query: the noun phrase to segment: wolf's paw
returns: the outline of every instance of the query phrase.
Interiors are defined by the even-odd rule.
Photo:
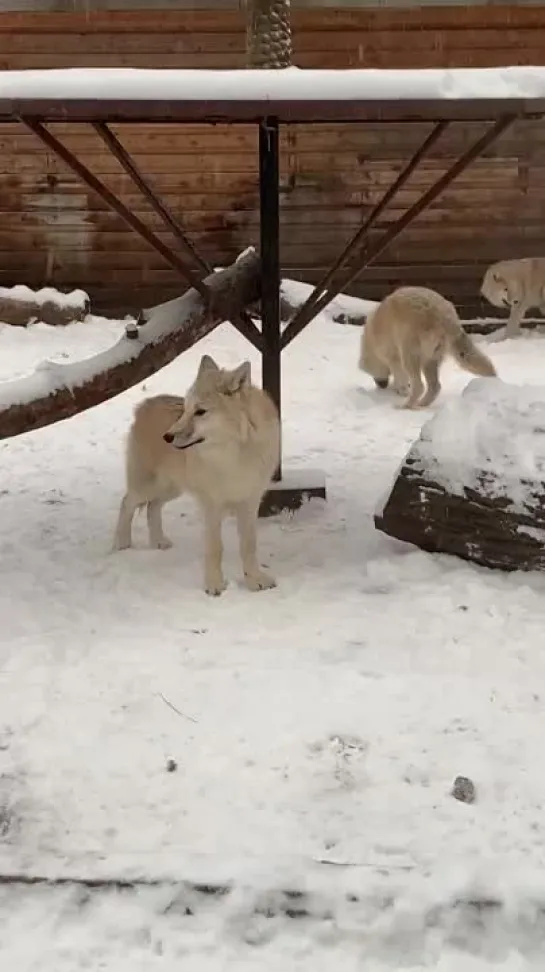
[[[151,542],[151,547],[160,550],[167,550],[173,548],[173,543],[168,537],[164,536]]]
[[[112,544],[111,551],[113,553],[128,549],[132,546],[130,538],[125,537],[116,535],[114,539]]]
[[[227,584],[225,580],[221,574],[217,575],[211,575],[205,579],[205,591],[209,596],[218,597],[225,591]]]
[[[277,586],[277,582],[273,576],[264,571],[260,571],[250,575],[246,574],[244,579],[249,590],[253,592],[275,588]]]
[[[511,337],[515,337],[517,332],[514,334],[508,334],[505,327],[501,327],[489,337],[488,343],[493,344],[500,343]]]
[[[419,403],[415,402],[406,401],[404,402],[395,404],[394,407],[400,410],[419,410],[421,407]]]

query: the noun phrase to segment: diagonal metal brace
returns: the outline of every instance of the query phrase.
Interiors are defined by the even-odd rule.
[[[205,301],[209,304],[210,295],[207,287],[197,276],[159,237],[125,206],[105,184],[99,179],[65,146],[41,123],[33,119],[21,118],[22,123],[34,134],[53,152],[60,158],[92,189],[139,235],[193,286]]]
[[[141,172],[130,154],[105,122],[93,122],[91,126],[134,183],[178,241],[191,256],[206,275],[212,272],[212,267],[200,255],[186,235],[180,223]],[[237,328],[259,351],[262,347],[262,338],[261,333],[247,312],[243,312],[232,321]]]
[[[348,268],[318,300],[313,306],[311,319],[316,316],[345,288],[351,284],[371,265],[390,243],[426,209],[456,178],[516,121],[518,115],[509,115],[501,118],[462,155],[452,165],[403,215],[400,219],[389,228],[374,244],[364,248],[360,255],[360,262],[356,268]],[[306,321],[296,329],[291,327],[292,321],[285,330],[282,337],[282,349],[288,345],[306,325]]]
[[[131,156],[117,137],[111,130],[105,122],[93,122],[92,127],[141,192],[145,196],[161,219],[171,230],[176,238],[199,265],[203,271],[210,272],[210,268],[206,264],[185,234],[177,219],[168,207],[158,196],[146,178],[142,174]]]
[[[303,304],[298,309],[296,313],[284,331],[284,337],[287,343],[309,323],[315,315],[314,309],[330,284],[334,279],[336,272],[344,266],[349,258],[368,235],[382,213],[403,187],[416,169],[422,159],[427,155],[449,125],[448,121],[439,121],[435,125],[422,144],[417,150],[397,178],[374,207],[362,225],[345,247],[331,268],[327,271]]]

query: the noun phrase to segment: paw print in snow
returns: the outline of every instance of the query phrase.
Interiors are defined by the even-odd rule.
[[[332,734],[325,741],[312,744],[309,748],[312,758],[319,758],[322,765],[322,773],[327,776],[329,780],[333,779],[338,786],[346,790],[354,789],[363,783],[364,765],[368,750],[368,744],[359,737],[351,735]]]

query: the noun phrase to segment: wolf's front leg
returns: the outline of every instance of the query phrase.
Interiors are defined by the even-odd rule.
[[[497,343],[507,339],[516,337],[520,333],[521,323],[528,308],[524,302],[515,302],[511,305],[510,314],[504,331],[502,327],[497,333],[492,336],[490,343]]]
[[[273,576],[261,569],[257,561],[257,523],[259,504],[251,503],[240,503],[236,508],[236,515],[239,538],[239,546],[244,575],[247,587],[252,591],[270,589],[276,586],[276,581]]]
[[[162,522],[162,509],[164,504],[162,500],[155,499],[148,502],[147,507],[147,517],[150,546],[157,549],[166,550],[173,546],[172,542],[164,533]]]
[[[204,585],[206,593],[212,596],[219,596],[226,589],[226,583],[222,571],[223,546],[222,539],[222,511],[213,504],[203,504],[205,540],[204,563]]]

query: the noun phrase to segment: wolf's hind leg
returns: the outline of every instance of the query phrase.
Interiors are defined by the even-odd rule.
[[[393,370],[393,390],[399,395],[407,395],[409,388],[409,380],[400,363],[398,363]]]
[[[436,359],[432,359],[424,365],[423,370],[425,380],[427,385],[427,389],[424,395],[419,402],[419,406],[423,408],[431,405],[436,399],[441,389],[439,377],[439,372],[440,362]]]
[[[409,351],[404,357],[403,362],[403,366],[405,371],[408,376],[410,384],[410,389],[408,397],[405,402],[397,407],[405,409],[413,409],[418,408],[420,399],[424,391],[424,387],[422,379],[420,359],[419,355]]]
[[[127,492],[121,502],[113,545],[113,550],[122,550],[131,547],[132,543],[132,524],[135,512],[141,504],[140,498],[134,494]]]

